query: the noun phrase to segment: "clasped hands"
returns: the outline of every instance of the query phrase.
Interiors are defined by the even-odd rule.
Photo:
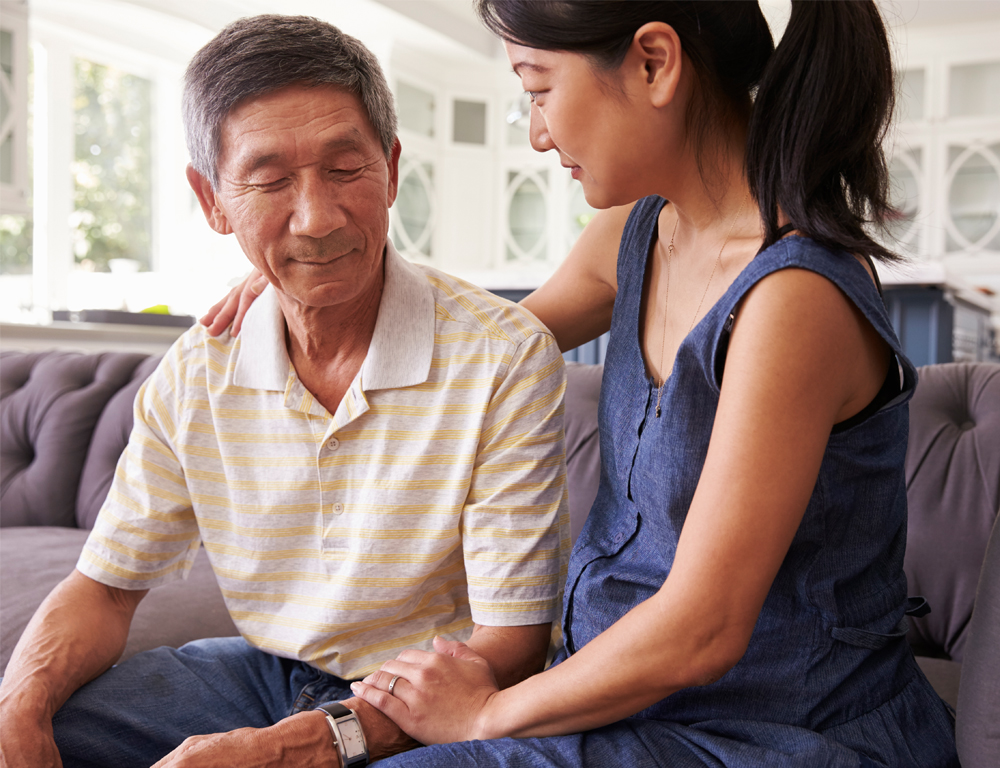
[[[499,688],[489,663],[464,643],[435,637],[433,643],[435,651],[405,650],[396,659],[384,663],[379,671],[351,685],[352,691],[392,720],[407,734],[423,744],[445,743],[492,738],[498,735],[490,732],[491,719],[488,714]],[[387,691],[394,677],[398,677],[391,694]]]
[[[453,742],[494,737],[487,729],[489,705],[499,690],[489,663],[463,643],[435,637],[434,651],[404,650],[397,659],[386,662],[379,671],[350,686],[354,693],[394,722],[406,734],[422,744]],[[330,766],[336,759],[323,713],[313,711],[289,717],[268,728],[245,728],[225,733],[190,737],[153,768],[228,768],[233,765],[262,767],[288,764]],[[377,754],[381,734],[366,732],[370,750]],[[391,695],[387,691],[392,678],[399,675]],[[392,754],[399,749],[391,749],[381,755]]]

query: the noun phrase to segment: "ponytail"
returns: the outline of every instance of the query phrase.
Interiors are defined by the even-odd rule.
[[[889,184],[888,169],[882,146],[894,105],[892,61],[885,28],[873,1],[800,0],[792,3],[792,13],[783,37],[765,69],[758,88],[749,127],[746,162],[747,180],[758,203],[765,228],[765,247],[777,241],[779,207],[798,231],[828,246],[890,262],[901,258],[878,243],[865,231],[866,223],[884,229],[893,210],[888,200]]]

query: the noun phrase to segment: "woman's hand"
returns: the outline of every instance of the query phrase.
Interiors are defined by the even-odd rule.
[[[244,316],[252,303],[268,284],[267,280],[255,267],[243,282],[231,290],[227,296],[212,306],[208,312],[200,319],[200,323],[205,326],[211,336],[218,336],[232,323],[231,335],[235,337],[239,334]]]
[[[425,744],[456,742],[489,737],[484,726],[489,703],[498,692],[498,687],[488,662],[463,643],[435,637],[433,642],[436,653],[414,650],[403,651],[397,659],[385,663],[379,671],[352,685],[352,691],[391,719],[413,738]],[[394,676],[398,676],[391,694],[387,690]]]

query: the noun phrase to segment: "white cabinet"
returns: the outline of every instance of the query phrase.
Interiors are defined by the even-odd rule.
[[[959,24],[910,29],[906,32],[905,51],[899,58],[899,92],[896,129],[890,139],[893,200],[903,215],[891,226],[897,248],[920,261],[942,262],[949,274],[959,276],[967,282],[1000,293],[1000,22],[987,20],[975,25]]]

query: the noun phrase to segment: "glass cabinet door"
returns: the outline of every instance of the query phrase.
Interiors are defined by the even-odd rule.
[[[912,252],[916,251],[919,244],[917,219],[920,212],[920,204],[923,176],[923,150],[919,148],[897,153],[890,162],[890,200],[897,213],[889,224],[889,233],[893,240],[887,245],[891,249],[896,248]]]
[[[400,158],[400,178],[397,197],[393,207],[394,213],[392,231],[393,242],[399,252],[412,259],[430,259],[432,255],[433,212],[434,202],[433,167],[430,163],[411,158]]]
[[[506,260],[510,262],[521,261],[537,261],[546,259],[547,244],[548,208],[547,196],[548,186],[548,170],[508,172],[507,200]]]
[[[970,249],[976,250],[983,249],[1000,250],[1000,143],[987,146],[977,142],[964,146],[952,144],[948,147],[949,166],[946,180],[948,184],[947,226],[947,248],[949,252]]]

